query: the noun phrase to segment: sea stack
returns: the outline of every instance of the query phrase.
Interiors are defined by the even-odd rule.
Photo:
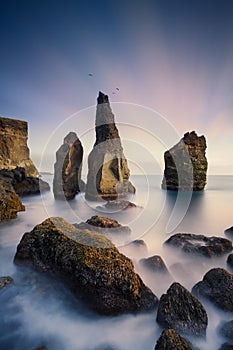
[[[29,149],[27,145],[28,135],[28,125],[26,121],[18,120],[7,118],[0,117],[0,169],[6,169],[11,170],[17,167],[21,167],[25,169],[27,176],[35,177],[39,174],[29,155]]]
[[[112,112],[109,101],[108,96],[99,91],[99,95],[97,99],[96,124],[95,123],[96,141],[88,159],[88,173],[86,191],[86,198],[92,200],[96,200],[101,198],[105,200],[113,200],[126,197],[130,193],[135,193],[135,189],[129,180],[130,175],[130,171],[128,167],[127,161],[124,155],[118,130],[115,124],[114,115]]]
[[[81,179],[81,174],[83,154],[83,149],[82,145],[75,132],[70,132],[64,139],[63,143],[56,153],[56,162],[54,166],[54,172],[53,187],[54,197],[58,199],[62,199],[67,200],[73,199],[77,193],[81,191],[83,187],[83,183]]]
[[[206,177],[208,165],[206,155],[206,140],[204,136],[198,137],[195,131],[187,132],[181,140],[173,147],[169,150],[165,152],[164,156],[165,166],[164,176],[162,184],[162,188],[169,190],[198,191],[203,190],[206,184]]]

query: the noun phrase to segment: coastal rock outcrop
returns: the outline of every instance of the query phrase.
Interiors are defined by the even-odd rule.
[[[18,246],[14,261],[17,264],[31,266],[40,271],[46,271],[53,274],[63,280],[76,296],[81,299],[94,310],[100,314],[111,315],[132,312],[134,313],[154,309],[158,301],[156,297],[149,288],[145,286],[140,277],[135,273],[132,261],[119,252],[115,246],[107,238],[102,235],[94,233],[89,230],[81,230],[76,228],[61,218],[50,218],[38,225],[30,232],[24,234]]]
[[[95,127],[96,133],[96,141],[88,159],[88,173],[86,191],[86,199],[95,200],[101,198],[108,200],[112,200],[124,197],[130,193],[134,193],[135,189],[129,180],[130,174],[126,158],[125,158],[119,135],[118,130],[115,124],[114,118],[107,95],[100,92],[97,100],[96,123]]]
[[[205,156],[206,148],[206,141],[204,136],[198,137],[194,130],[191,133],[187,132],[184,136],[179,143],[174,146],[169,150],[165,152],[164,157],[165,165],[164,176],[162,184],[162,189],[173,190],[196,191],[203,190],[206,184],[206,177],[208,165],[206,155]]]
[[[94,216],[93,216],[85,222],[82,222],[78,224],[74,224],[75,227],[81,229],[88,229],[95,232],[102,233],[119,233],[130,234],[131,232],[130,228],[126,226],[122,226],[118,221],[105,217],[98,215]]]
[[[0,277],[0,290],[6,286],[12,284],[13,282],[13,278],[9,276],[5,277]]]
[[[24,206],[20,200],[19,196],[16,193],[12,185],[11,180],[6,181],[6,180],[0,177],[0,222],[5,221],[16,218],[17,217],[17,213],[21,211],[25,211],[25,207]]]
[[[178,334],[174,329],[163,329],[162,333],[157,341],[157,343],[155,347],[155,350],[193,350],[193,348],[189,342]]]
[[[192,289],[192,293],[198,297],[203,297],[207,299],[213,303],[219,308],[224,311],[228,311],[233,312],[233,294],[232,290],[233,282],[233,274],[222,268],[213,268],[207,272],[204,276],[202,281],[198,282]]]
[[[26,170],[26,175],[29,176],[35,177],[39,174],[29,155],[29,149],[27,145],[28,135],[28,125],[26,121],[18,120],[7,118],[0,117],[0,169],[7,169],[11,170],[17,167],[22,167]]]
[[[167,293],[162,295],[159,302],[157,316],[157,321],[162,327],[167,328],[172,328],[181,333],[182,334],[188,334],[196,336],[200,336],[205,335],[206,330],[208,322],[207,314],[202,304],[186,289],[181,285],[176,282],[171,285],[167,291]]]
[[[152,272],[157,273],[164,273],[168,274],[169,273],[167,268],[163,260],[160,256],[156,255],[146,258],[144,258],[139,261],[140,265]]]
[[[232,242],[227,239],[219,237],[208,237],[203,235],[186,233],[179,233],[172,235],[169,239],[165,241],[165,244],[175,247],[180,248],[183,252],[187,253],[198,254],[208,257],[219,256],[227,253],[232,251]]]
[[[60,199],[69,200],[74,198],[76,194],[84,189],[84,184],[81,179],[81,175],[83,155],[83,148],[81,143],[77,136],[75,132],[70,132],[64,139],[63,143],[56,153],[56,162],[54,166],[53,193],[55,198]]]

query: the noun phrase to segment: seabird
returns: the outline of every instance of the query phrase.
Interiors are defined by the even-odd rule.
[[[91,77],[93,77],[93,74],[91,73],[87,74]]]
[[[121,89],[117,88],[115,89],[119,91]]]

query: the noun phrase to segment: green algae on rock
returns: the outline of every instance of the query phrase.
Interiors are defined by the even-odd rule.
[[[17,264],[24,265],[28,265],[40,271],[46,271],[51,273],[63,280],[76,296],[81,299],[95,311],[101,314],[110,315],[115,315],[123,313],[146,311],[154,309],[158,301],[156,297],[149,288],[145,286],[140,277],[135,273],[132,261],[119,252],[117,248],[105,236],[90,231],[78,229],[61,218],[56,217],[47,219],[43,222],[35,227],[31,232],[25,233],[18,246],[14,261]]]

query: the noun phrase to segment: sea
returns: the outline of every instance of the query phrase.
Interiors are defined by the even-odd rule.
[[[96,315],[78,300],[73,295],[61,282],[45,274],[37,272],[29,268],[14,265],[13,260],[18,245],[24,233],[32,230],[34,226],[51,216],[59,216],[71,223],[78,223],[86,220],[94,215],[102,215],[117,220],[120,224],[131,227],[131,236],[113,234],[111,238],[121,252],[131,258],[136,270],[159,299],[175,280],[191,291],[195,283],[201,280],[206,272],[213,267],[227,268],[226,263],[227,255],[209,259],[192,256],[164,246],[166,239],[176,232],[203,234],[209,236],[226,237],[223,231],[233,225],[233,176],[208,176],[208,182],[204,191],[192,193],[166,191],[161,189],[162,175],[135,175],[130,178],[136,189],[136,194],[128,198],[138,206],[127,210],[107,211],[104,207],[105,202],[86,202],[83,192],[70,202],[55,201],[51,190],[41,195],[32,195],[21,199],[27,210],[18,214],[18,218],[0,225],[0,276],[11,276],[14,280],[13,284],[0,290],[0,350],[32,350],[45,345],[50,350],[153,350],[162,330],[156,321],[156,311],[138,314],[127,314],[115,317],[107,317]],[[188,339],[201,350],[218,350],[225,341],[219,334],[218,329],[221,322],[229,320],[233,316],[217,310],[211,303],[203,302],[208,314],[208,325],[206,338],[198,339]],[[143,269],[139,263],[139,259],[160,254],[170,273],[169,278],[165,275],[157,275]],[[147,247],[131,244],[132,240],[144,240]],[[42,177],[51,184],[53,176],[48,174]]]

